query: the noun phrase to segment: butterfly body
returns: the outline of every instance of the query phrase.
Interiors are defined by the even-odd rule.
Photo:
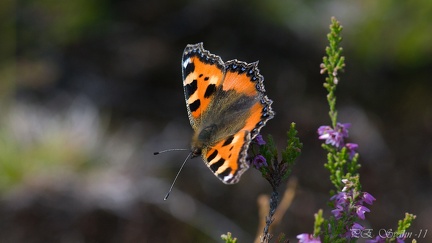
[[[224,63],[220,57],[212,54],[203,48],[202,43],[189,45],[185,48],[182,61],[183,75],[183,82],[186,104],[190,122],[194,132],[191,143],[192,157],[202,156],[205,163],[215,175],[225,183],[230,184],[237,183],[243,172],[247,170],[249,166],[246,161],[248,147],[252,139],[256,137],[261,129],[269,119],[273,118],[274,114],[271,108],[272,101],[264,94],[263,78],[259,73],[257,62],[249,64],[235,60],[228,61]]]

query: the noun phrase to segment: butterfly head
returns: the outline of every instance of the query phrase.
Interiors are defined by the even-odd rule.
[[[192,138],[191,148],[192,152],[192,157],[196,157],[202,154],[202,149],[212,145],[217,128],[217,124],[211,124],[213,125],[206,126],[200,130],[197,130]]]
[[[202,155],[202,149],[198,147],[194,147],[193,149],[192,147],[191,155],[192,153],[191,158],[194,158]]]

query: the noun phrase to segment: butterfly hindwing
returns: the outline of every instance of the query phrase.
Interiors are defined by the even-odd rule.
[[[260,130],[274,115],[271,107],[272,101],[266,97],[263,82],[264,78],[259,72],[257,62],[249,64],[241,61],[233,60],[224,63],[220,57],[212,54],[203,48],[202,43],[192,45],[188,45],[184,52],[182,61],[183,83],[187,108],[190,122],[194,132],[192,140],[192,148],[193,156],[201,155],[205,163],[215,175],[225,183],[230,184],[238,182],[242,173],[248,169],[247,152],[251,140],[257,136]]]
[[[232,90],[241,95],[248,97],[252,97],[254,101],[248,109],[249,113],[241,130],[248,130],[251,134],[251,139],[254,139],[266,122],[274,117],[274,113],[271,108],[272,101],[266,97],[263,81],[264,81],[264,77],[260,74],[257,66],[258,62],[249,64],[235,60],[232,60],[225,63],[226,69],[226,74],[223,83],[223,90]]]
[[[203,151],[203,159],[206,164],[214,174],[226,184],[232,184],[237,182],[240,178],[241,174],[247,170],[249,166],[246,162],[247,152],[248,146],[250,142],[250,133],[244,130],[240,130],[237,134],[232,135],[221,141],[207,150]]]

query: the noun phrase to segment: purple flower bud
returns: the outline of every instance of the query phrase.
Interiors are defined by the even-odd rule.
[[[365,228],[361,225],[357,223],[354,223],[349,230],[349,231],[346,232],[345,237],[348,239],[354,238],[358,238],[362,237],[362,232]]]
[[[364,206],[358,206],[356,212],[356,213],[359,218],[364,220],[365,218],[365,214],[366,212],[370,212],[370,210]]]
[[[405,243],[405,239],[404,241],[405,237],[397,237],[396,239],[397,243]]]
[[[349,151],[350,159],[352,159],[357,152],[356,149],[358,148],[358,144],[352,143],[347,143],[345,146],[347,147]]]
[[[404,237],[402,238],[398,238],[400,237],[396,238],[396,242],[399,243],[405,243],[405,238]]]
[[[350,228],[354,229],[358,229],[362,230],[365,229],[363,226],[357,223],[354,223],[352,227]]]
[[[319,139],[324,139],[327,137],[320,137],[322,136],[330,134],[332,131],[333,133],[333,129],[329,126],[321,126],[317,129],[319,130],[317,131],[320,136]]]
[[[259,134],[254,138],[256,139],[254,139],[257,144],[261,146],[261,145],[265,145],[266,143],[263,138],[261,134]]]
[[[259,169],[263,166],[268,166],[268,165],[264,156],[260,155],[258,155],[253,158],[252,163],[255,167],[255,168]]]
[[[350,123],[346,123],[342,124],[343,123],[337,123],[337,133],[338,131],[341,135],[343,137],[347,138],[348,136],[348,130],[351,126],[351,124]]]
[[[373,203],[373,201],[377,200],[370,194],[366,192],[364,192],[362,197],[363,201],[370,205],[374,204]]]
[[[345,204],[348,200],[348,196],[346,192],[338,192],[340,193],[336,194],[330,198],[331,201],[335,201],[336,205],[340,205]]]
[[[366,243],[385,243],[386,241],[386,239],[381,237],[382,236],[376,236],[376,237],[375,239],[367,240]]]
[[[334,216],[336,219],[340,219],[342,217],[344,209],[343,208],[341,205],[337,205],[336,207],[337,208],[331,211],[331,212]]]

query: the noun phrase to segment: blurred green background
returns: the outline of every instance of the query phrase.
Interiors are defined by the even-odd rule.
[[[320,1],[308,0],[231,1],[149,0],[116,1],[88,0],[62,1],[45,0],[34,1],[4,0],[0,4],[0,242],[220,242],[220,235],[229,231],[242,242],[252,242],[258,229],[257,196],[270,192],[270,187],[254,168],[244,174],[239,184],[227,186],[219,182],[198,158],[190,161],[182,173],[169,200],[162,200],[186,153],[174,152],[153,157],[153,152],[168,148],[188,148],[192,132],[184,104],[180,61],[185,45],[203,42],[205,48],[227,60],[235,58],[247,62],[260,61],[259,68],[265,79],[266,89],[277,115],[261,132],[273,134],[280,147],[285,146],[285,134],[291,122],[296,122],[304,148],[293,172],[299,183],[294,201],[274,233],[284,232],[294,243],[296,234],[313,231],[313,214],[321,208],[330,213],[326,205],[331,187],[327,171],[322,167],[326,157],[317,139],[316,128],[329,124],[323,79],[319,72],[331,15],[339,19],[344,27],[343,42],[347,64],[337,93],[340,122],[352,122],[349,141],[359,144],[363,189],[377,198],[364,225],[375,230],[397,228],[397,222],[407,211],[417,215],[412,231],[429,230],[431,234],[417,242],[431,242],[432,235],[432,2],[428,0],[401,1],[349,0]]]

